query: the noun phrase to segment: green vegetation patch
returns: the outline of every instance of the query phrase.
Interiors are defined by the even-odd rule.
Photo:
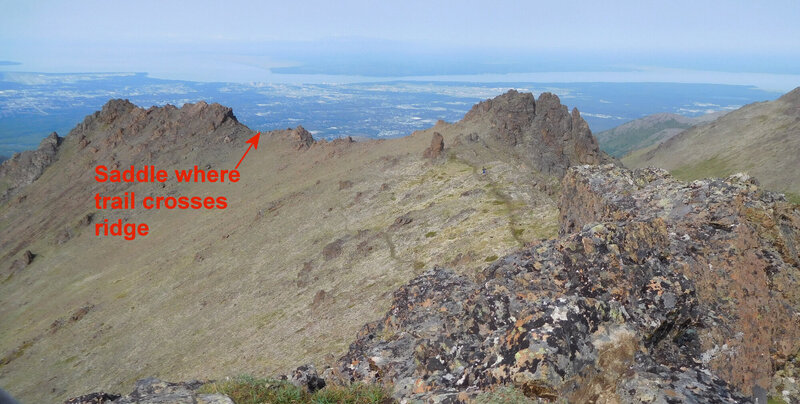
[[[270,379],[260,379],[245,375],[228,380],[210,383],[201,387],[200,392],[210,394],[218,393],[227,395],[237,404],[273,404],[306,403],[320,404],[337,403],[363,404],[374,403],[394,403],[389,390],[383,386],[357,383],[346,386],[328,386],[313,393],[297,387],[286,381]]]
[[[730,167],[725,160],[724,160],[716,156],[698,163],[685,165],[675,169],[672,171],[672,175],[681,180],[685,181],[713,177],[724,177],[731,174],[733,170]]]
[[[683,129],[691,128],[691,124],[681,123],[674,119],[670,119],[665,121],[656,123],[648,126],[636,129],[623,130],[619,129],[610,131],[610,133],[602,133],[598,135],[601,148],[602,149],[613,156],[619,158],[635,150],[655,144],[662,139],[653,138],[654,135],[663,130],[672,128]]]
[[[434,231],[431,231],[425,234],[426,239],[427,238],[431,238],[436,236],[438,234]]]
[[[800,204],[800,194],[786,192],[785,195],[788,202],[795,204]]]
[[[33,340],[27,340],[12,351],[2,358],[0,358],[0,368],[8,364],[14,360],[20,357],[24,354],[26,350],[32,346],[34,342]]]
[[[485,262],[491,262],[496,261],[499,257],[496,255],[492,255],[487,257],[486,256]]]
[[[0,181],[0,193],[2,193],[9,189],[11,185],[10,184],[8,181]]]
[[[538,403],[539,401],[526,397],[520,390],[512,387],[502,387],[493,391],[481,393],[475,398],[474,403],[479,404],[500,404],[533,403]]]
[[[540,222],[533,222],[530,227],[529,237],[539,239],[551,239],[557,237],[559,228],[559,224],[552,222],[548,222],[543,220]]]

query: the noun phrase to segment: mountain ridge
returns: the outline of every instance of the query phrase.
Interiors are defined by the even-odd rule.
[[[90,176],[95,164],[227,168],[237,163],[253,131],[238,123],[229,108],[203,103],[144,109],[116,99],[78,125],[63,141],[51,166],[0,208],[1,232],[0,255],[21,265],[0,269],[0,354],[0,380],[26,401],[51,401],[93,390],[120,391],[147,375],[181,381],[246,373],[274,375],[304,363],[332,365],[320,375],[331,382],[354,380],[394,384],[396,398],[461,400],[507,383],[535,399],[580,398],[628,400],[631,389],[636,397],[722,398],[740,401],[772,394],[798,395],[793,317],[800,225],[797,207],[760,188],[747,176],[684,184],[660,170],[626,171],[601,152],[576,108],[571,112],[552,94],[533,96],[512,91],[475,106],[460,122],[444,123],[399,139],[317,141],[303,126],[262,133],[260,144],[240,165],[242,180],[236,184],[97,184]],[[112,195],[227,195],[229,209],[205,212],[92,210],[89,196],[97,192]],[[94,236],[91,224],[108,218],[151,224],[151,234],[130,242]],[[641,382],[618,385],[600,375],[624,371],[634,366]],[[147,379],[124,402],[157,395],[162,383]],[[752,335],[775,315],[786,318],[765,335]],[[746,356],[728,356],[722,345],[746,351]],[[768,378],[759,359],[761,354],[771,355]],[[457,342],[475,349],[452,350]],[[611,164],[581,166],[586,160]],[[722,245],[740,247],[744,256]],[[525,350],[539,343],[544,351]],[[772,307],[770,317],[760,307]]]
[[[40,177],[44,171],[54,160],[62,140],[56,132],[52,132],[49,136],[43,139],[37,149],[14,154],[11,158],[0,161],[0,178],[4,178],[0,185],[0,201],[4,201],[14,194],[18,188],[23,187],[31,183]]]
[[[237,184],[149,183],[97,183],[91,174],[98,163],[121,169],[149,164],[165,169],[198,168],[232,169],[244,151],[243,142],[255,133],[239,123],[229,108],[203,103],[143,109],[123,100],[113,100],[80,123],[63,139],[55,160],[36,181],[21,188],[0,210],[0,229],[7,229],[0,238],[1,261],[20,264],[0,267],[0,316],[7,326],[0,330],[0,379],[24,400],[52,401],[99,384],[115,390],[145,375],[163,375],[170,378],[221,377],[232,373],[284,371],[300,359],[319,363],[327,354],[343,351],[365,318],[376,318],[389,303],[391,291],[427,267],[443,262],[458,273],[471,273],[515,248],[556,234],[555,199],[560,178],[529,168],[537,162],[520,146],[510,147],[496,138],[504,129],[486,130],[491,113],[476,121],[440,122],[432,128],[399,139],[356,142],[349,138],[319,142],[303,127],[263,132],[257,151],[252,149],[240,166],[241,180]],[[93,195],[121,196],[128,191],[143,196],[227,196],[228,209],[211,211],[99,210],[93,207]],[[94,235],[94,225],[105,220],[149,224],[151,233],[130,242]],[[443,138],[439,156],[422,157],[437,132]],[[52,377],[53,392],[38,390],[36,381]],[[212,363],[186,354],[198,350],[217,359]],[[550,131],[559,139],[571,136],[571,130],[554,128]],[[571,157],[559,151],[547,161],[563,162]],[[114,365],[122,352],[128,360],[124,368]],[[217,345],[219,340],[230,340],[234,348]],[[82,348],[71,341],[95,341]]]
[[[796,152],[800,147],[800,87],[775,100],[749,104],[710,123],[695,127],[667,140],[656,147],[640,149],[623,158],[623,162],[630,167],[636,168],[652,165],[668,169],[680,178],[689,180],[710,176],[726,176],[742,170],[758,178],[768,189],[800,195],[800,182],[795,174],[800,161]]]
[[[729,111],[719,111],[695,117],[687,117],[682,115],[670,113],[659,113],[650,115],[625,123],[614,128],[597,133],[596,136],[603,150],[608,152],[615,157],[620,158],[635,150],[657,145],[661,143],[691,127],[714,121]]]
[[[333,365],[321,375],[330,382],[353,380],[394,384],[396,398],[461,400],[502,384],[511,384],[532,398],[587,397],[623,400],[632,389],[639,396],[725,397],[739,401],[796,388],[792,317],[797,307],[780,303],[797,292],[791,277],[797,269],[798,211],[779,197],[761,190],[746,176],[683,185],[660,170],[626,171],[601,152],[576,108],[570,113],[552,93],[534,97],[512,91],[475,106],[460,122],[443,122],[400,139],[354,142],[351,138],[318,142],[303,126],[262,133],[260,144],[241,165],[242,182],[235,184],[97,184],[90,176],[95,164],[230,168],[242,156],[242,143],[253,135],[226,107],[203,103],[143,109],[123,100],[112,100],[65,136],[50,167],[0,207],[0,229],[15,229],[14,236],[0,239],[2,260],[19,262],[0,274],[0,317],[7,326],[0,330],[0,380],[22,398],[36,401],[61,399],[102,386],[105,391],[121,391],[136,380],[153,375],[174,380],[224,377],[234,373],[277,374],[305,362]],[[229,209],[205,212],[105,211],[86,206],[95,192],[111,195],[227,195]],[[779,354],[772,355],[769,378],[753,356],[732,357],[714,353],[722,343],[757,356],[764,353],[766,336],[738,339],[763,327],[759,303],[786,318],[770,334]],[[151,234],[130,242],[93,236],[91,223],[118,218],[151,224]],[[596,375],[633,365],[644,383],[620,387]],[[459,360],[442,347],[460,340],[470,346]],[[750,252],[755,244],[762,253],[740,256],[719,247],[733,243]],[[607,354],[627,358],[624,366],[603,364]],[[737,297],[737,306],[722,299],[709,284]],[[452,336],[424,327],[442,319]],[[746,272],[767,262],[772,270],[763,275]],[[723,271],[705,279],[706,263]],[[542,344],[543,352],[526,351],[522,345]],[[129,401],[159,392],[137,390]],[[472,363],[472,354],[481,364],[460,369],[458,363]],[[563,379],[575,376],[585,382],[582,387]],[[668,391],[652,387],[658,381],[668,381]],[[686,266],[671,266],[669,257],[678,257]],[[563,361],[580,353],[586,362]],[[615,288],[613,280],[638,286]],[[583,161],[612,163],[581,167]],[[41,390],[39,381],[47,380],[51,390]],[[136,385],[161,386],[152,381]]]

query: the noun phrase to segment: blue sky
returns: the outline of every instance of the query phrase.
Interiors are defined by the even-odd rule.
[[[145,71],[156,77],[236,81],[273,81],[292,74],[274,74],[271,68],[294,74],[295,80],[311,79],[315,76],[381,76],[381,73],[396,68],[396,76],[583,72],[672,72],[663,77],[681,77],[676,71],[724,71],[727,74],[765,75],[777,76],[789,85],[800,74],[800,1],[0,1],[0,61],[14,61],[22,64],[0,67],[3,71],[87,72],[87,71]]]

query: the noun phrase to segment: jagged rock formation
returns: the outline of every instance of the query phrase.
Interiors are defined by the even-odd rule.
[[[500,384],[514,384],[530,397],[575,402],[745,402],[751,397],[765,403],[767,393],[797,401],[798,354],[800,347],[800,210],[777,195],[762,191],[746,176],[684,184],[671,178],[665,171],[652,169],[633,172],[607,165],[573,167],[562,181],[561,236],[505,257],[481,272],[477,282],[443,269],[432,269],[395,292],[393,304],[383,319],[366,325],[339,364],[340,371],[351,379],[394,383],[396,396],[417,399],[462,400]]]
[[[77,140],[80,150],[87,149],[93,154],[101,153],[96,158],[106,160],[107,153],[122,166],[145,161],[152,161],[165,153],[192,146],[196,143],[195,136],[203,135],[202,143],[207,146],[230,142],[249,130],[238,122],[231,109],[216,103],[208,104],[202,101],[195,104],[186,104],[180,108],[170,105],[145,109],[136,106],[127,100],[115,99],[105,104],[101,110],[90,115],[71,132],[68,137]]]
[[[580,164],[596,164],[613,162],[611,158],[599,149],[598,144],[587,124],[575,107],[570,114],[566,106],[562,105],[558,97],[551,93],[542,93],[536,101],[531,93],[520,93],[513,89],[502,95],[477,104],[465,115],[464,122],[488,124],[489,130],[488,136],[508,146],[520,149],[524,152],[533,168],[550,175],[563,176],[569,166]]]
[[[32,183],[41,176],[44,171],[55,160],[57,152],[62,140],[55,131],[42,140],[37,150],[15,153],[10,159],[3,161],[0,165],[0,202],[6,200],[20,188]]]
[[[170,105],[145,109],[136,106],[127,100],[115,99],[106,103],[101,110],[89,115],[63,138],[54,133],[44,139],[37,150],[20,153],[0,166],[0,202],[12,195],[18,195],[9,203],[30,206],[49,206],[53,202],[51,192],[59,195],[59,212],[85,212],[87,190],[106,193],[124,192],[132,184],[120,183],[96,184],[92,175],[97,164],[102,164],[111,169],[123,170],[133,165],[140,167],[147,164],[175,166],[188,157],[203,168],[232,148],[231,142],[236,139],[250,137],[252,131],[237,121],[231,109],[215,103],[199,102],[195,104],[186,104],[180,108]],[[68,230],[76,224],[68,215],[60,214],[36,221],[36,217],[21,215],[4,224],[16,229],[15,238],[0,238],[0,250],[6,250],[0,259],[10,259],[26,249],[36,234],[49,233],[54,234],[54,243],[61,244],[70,238]],[[52,164],[57,164],[59,172],[46,178],[40,178]],[[35,182],[47,189],[30,195],[26,190]],[[63,161],[57,162],[67,150],[68,157]],[[7,268],[0,267],[0,271],[6,272]]]
[[[194,144],[193,138],[199,134],[214,133],[202,139],[208,145],[227,143],[242,133],[249,130],[238,122],[231,109],[218,104],[208,104],[202,101],[195,104],[186,104],[181,108],[170,105],[145,109],[136,106],[127,100],[115,99],[106,103],[101,110],[88,116],[70,132],[66,139],[77,143],[77,149],[88,153],[94,161],[110,162],[112,168],[155,161],[159,156]],[[37,150],[18,153],[0,165],[0,201],[5,200],[11,195],[38,179],[55,160],[64,139],[53,132],[43,140]]]
[[[297,127],[290,131],[289,137],[292,141],[296,149],[300,150],[307,149],[312,146],[315,142],[311,133],[306,130],[303,126],[299,125]]]
[[[444,139],[442,135],[438,132],[434,132],[431,139],[431,143],[429,147],[423,152],[423,158],[434,159],[439,157],[442,153],[444,149]]]

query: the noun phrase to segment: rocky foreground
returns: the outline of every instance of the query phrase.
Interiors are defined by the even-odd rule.
[[[365,325],[339,363],[321,373],[328,383],[367,381],[392,385],[396,399],[428,402],[464,402],[500,385],[513,385],[529,397],[549,402],[765,402],[770,397],[800,403],[800,210],[779,195],[761,190],[755,181],[745,175],[686,183],[673,179],[666,171],[653,169],[631,171],[610,165],[572,167],[563,179],[560,207],[561,237],[534,245],[495,261],[473,280],[442,268],[430,269],[395,292],[392,306],[383,319]],[[99,402],[167,402],[156,392],[144,396],[135,391],[133,395]],[[207,402],[191,389],[184,402]],[[223,403],[224,397],[207,397]]]

